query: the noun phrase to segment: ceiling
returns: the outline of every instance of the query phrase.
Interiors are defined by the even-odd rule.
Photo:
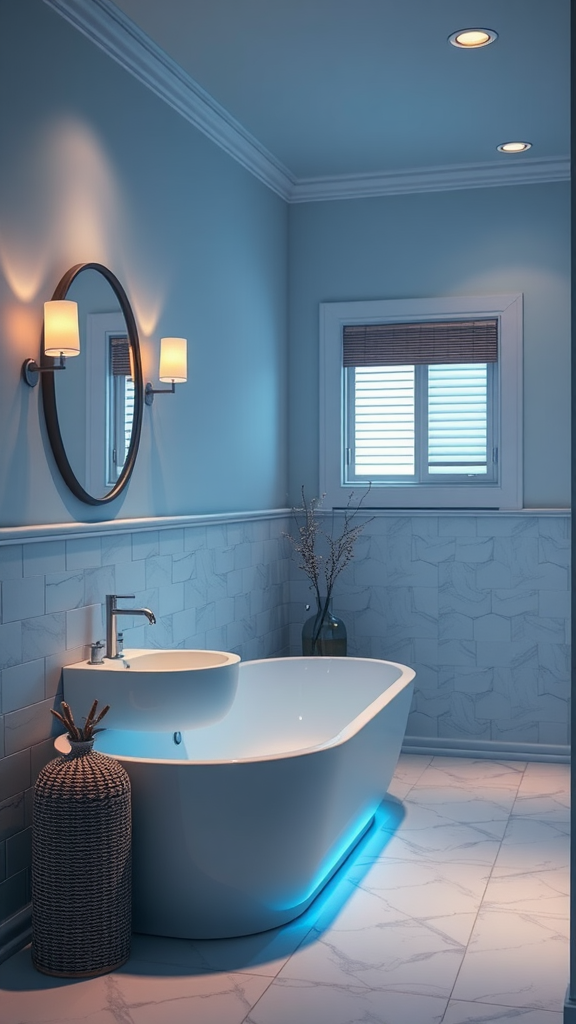
[[[161,0],[115,0],[116,7],[129,17],[278,160],[295,179],[394,172],[406,168],[442,167],[488,161],[529,161],[537,158],[566,156],[569,152],[569,0]],[[496,43],[474,51],[459,50],[446,40],[457,29],[482,26],[498,31]],[[509,140],[531,141],[534,147],[524,155],[508,156],[497,153],[496,145]]]
[[[569,175],[570,129],[570,0],[43,0],[270,187],[290,202],[567,179]],[[456,48],[447,39],[454,31],[475,27],[494,29],[499,36],[493,44],[473,51]],[[504,155],[496,147],[506,141],[529,141],[533,147],[523,154]]]

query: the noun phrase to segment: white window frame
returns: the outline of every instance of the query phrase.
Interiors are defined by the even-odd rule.
[[[475,508],[520,509],[523,501],[522,406],[523,377],[522,370],[522,294],[479,296],[453,296],[442,298],[338,302],[320,304],[320,381],[319,480],[326,507],[344,507],[352,487],[342,481],[345,397],[342,346],[343,326],[353,324],[495,317],[499,320],[498,388],[497,392],[499,436],[495,443],[498,448],[498,480],[494,482],[407,483],[403,482],[374,485],[368,503],[371,507],[392,508]]]

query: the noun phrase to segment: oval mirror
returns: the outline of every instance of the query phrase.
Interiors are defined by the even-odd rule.
[[[67,359],[65,372],[42,374],[43,403],[49,440],[60,472],[71,491],[84,502],[94,505],[104,504],[116,498],[126,486],[134,467],[140,438],[143,404],[143,383],[140,351],[135,318],[123,287],[111,270],[98,263],[84,263],[72,267],[59,282],[51,298],[72,300],[78,303],[80,339],[80,355]]]

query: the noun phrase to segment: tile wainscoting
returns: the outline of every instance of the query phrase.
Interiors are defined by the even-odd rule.
[[[347,623],[350,654],[395,660],[416,669],[415,694],[404,750],[425,753],[459,753],[477,756],[564,760],[569,756],[570,630],[569,512],[562,510],[528,510],[520,512],[376,513],[358,540],[353,563],[338,580],[332,609]],[[311,595],[297,569],[292,568],[292,652],[297,652],[304,605]]]
[[[123,621],[126,647],[195,647],[233,650],[246,659],[300,653],[300,632],[310,594],[283,535],[294,528],[288,509],[244,514],[0,529],[0,682],[0,960],[23,944],[30,921],[29,884],[32,788],[38,771],[53,755],[53,736],[58,730],[49,712],[59,701],[62,666],[88,657],[88,644],[103,637],[103,604],[106,593],[134,594],[136,606],[149,606],[158,618],[155,627],[127,617]],[[375,513],[358,542],[354,560],[336,584],[335,609],[347,622],[351,655],[399,660],[416,668],[416,690],[405,749],[431,753],[467,753],[475,756],[565,760],[568,752],[569,648],[569,513],[536,511],[517,513]]]
[[[288,654],[289,552],[282,534],[288,523],[287,512],[260,513],[6,529],[0,529],[0,576],[1,598],[0,639],[0,960],[24,942],[29,923],[32,786],[41,767],[54,756],[53,737],[61,731],[49,710],[59,705],[62,667],[89,657],[88,644],[104,637],[103,608],[106,593],[135,594],[135,607],[150,606],[157,618],[155,626],[142,625],[142,618],[123,617],[125,647],[192,647],[233,650],[244,660]]]

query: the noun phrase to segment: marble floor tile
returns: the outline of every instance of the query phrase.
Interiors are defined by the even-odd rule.
[[[569,939],[569,927],[566,919],[520,913],[482,911],[479,915],[452,994],[452,999],[517,1007],[528,1007],[559,1012],[562,1008],[568,979]]]
[[[510,817],[495,865],[500,868],[514,868],[520,871],[544,871],[554,867],[566,868],[569,864],[570,852],[569,824],[554,822],[543,822],[535,818]]]
[[[570,814],[570,793],[569,780],[562,773],[549,773],[540,774],[525,774],[518,791],[512,811],[513,816],[536,817],[540,820],[554,822],[569,822]],[[543,767],[558,767],[547,765]]]
[[[441,756],[435,756],[418,780],[418,785],[424,787],[430,786],[435,787],[463,783],[468,784],[473,783],[483,787],[493,786],[494,787],[515,788],[520,784],[527,762],[515,761],[493,761],[485,759],[461,758]]]
[[[568,867],[553,867],[538,871],[523,871],[498,866],[493,869],[483,900],[483,908],[487,910],[505,910],[530,914],[559,916],[569,919],[569,884],[570,880]]]
[[[112,1003],[116,998],[129,1024],[189,1024],[192,1020],[196,1024],[241,1024],[251,1008],[269,985],[269,979],[247,975],[224,974],[195,976],[173,973],[156,968],[153,976],[141,976],[124,972],[114,976],[117,980],[117,986],[113,986],[109,996]]]
[[[473,893],[474,881],[466,894],[466,886],[461,886],[457,899],[455,892],[459,886],[452,887],[452,901],[449,903],[448,882],[444,890],[444,900],[436,899],[425,878],[421,889],[427,889],[429,899],[418,901],[418,894],[405,887],[397,893],[393,881],[387,890],[369,884],[373,871],[380,873],[382,883],[386,885],[388,869],[402,871],[402,865],[385,861],[374,864],[359,883],[354,880],[352,872],[347,872],[334,891],[339,900],[328,901],[318,913],[316,923],[302,942],[301,949],[315,942],[319,936],[359,931],[370,921],[375,930],[376,945],[380,944],[379,934],[387,934],[390,927],[404,924],[409,929],[413,923],[421,923],[423,933],[427,930],[452,942],[464,944],[469,940],[481,900],[480,896]],[[419,864],[415,867],[434,872],[441,879],[441,869],[432,863],[425,865]],[[456,868],[470,869],[470,865],[460,865]],[[472,866],[475,871],[486,869]]]
[[[457,1000],[451,1000],[441,1024],[508,1024],[551,1024],[562,1024],[563,1016],[562,1012],[547,1011],[539,1009],[510,1007],[481,1003],[470,1003]]]
[[[327,986],[312,982],[280,979],[273,982],[256,1005],[247,1016],[245,1024],[350,1024],[427,1024],[440,1024],[446,1004],[446,999],[369,989],[363,986]]]
[[[526,764],[524,775],[524,779],[531,777],[551,778],[563,780],[568,788],[570,784],[570,764],[566,763],[545,762],[533,761]]]
[[[436,812],[446,819],[456,824],[507,821],[514,805],[516,795],[515,791],[507,787],[494,787],[486,788],[475,782],[472,792],[470,786],[461,783],[445,786],[423,786],[419,783],[412,788],[406,800],[407,817],[413,805],[424,807],[430,811]]]
[[[413,919],[392,908],[372,894],[355,889],[328,928],[322,929],[322,919],[279,973],[278,979],[306,981],[341,987],[358,986],[391,991],[448,998],[465,952],[466,944],[475,920],[474,913],[439,916],[422,921]]]
[[[75,981],[45,977],[34,970],[27,947],[0,967],[1,1024],[111,1024],[186,1024],[241,1024],[249,1011],[270,984],[269,978],[235,974],[213,974],[195,975],[167,965],[129,963],[114,973],[95,978]]]
[[[423,919],[440,916],[476,913],[479,908],[488,884],[490,872],[489,866],[455,862],[440,864],[435,861],[412,861],[402,862],[381,859],[375,862],[357,883],[359,888],[379,897],[390,909],[417,919]]]
[[[452,860],[473,862],[479,864],[493,864],[507,825],[507,816],[491,819],[484,809],[474,809],[481,820],[461,823],[433,808],[413,802],[411,793],[405,802],[405,817],[384,848],[382,854],[384,858],[416,860],[420,859],[447,862]]]
[[[527,817],[537,817],[540,821],[561,822],[569,823],[570,818],[570,794],[564,789],[554,790],[549,786],[544,793],[528,793],[521,788],[518,793],[511,812],[514,816]]]

